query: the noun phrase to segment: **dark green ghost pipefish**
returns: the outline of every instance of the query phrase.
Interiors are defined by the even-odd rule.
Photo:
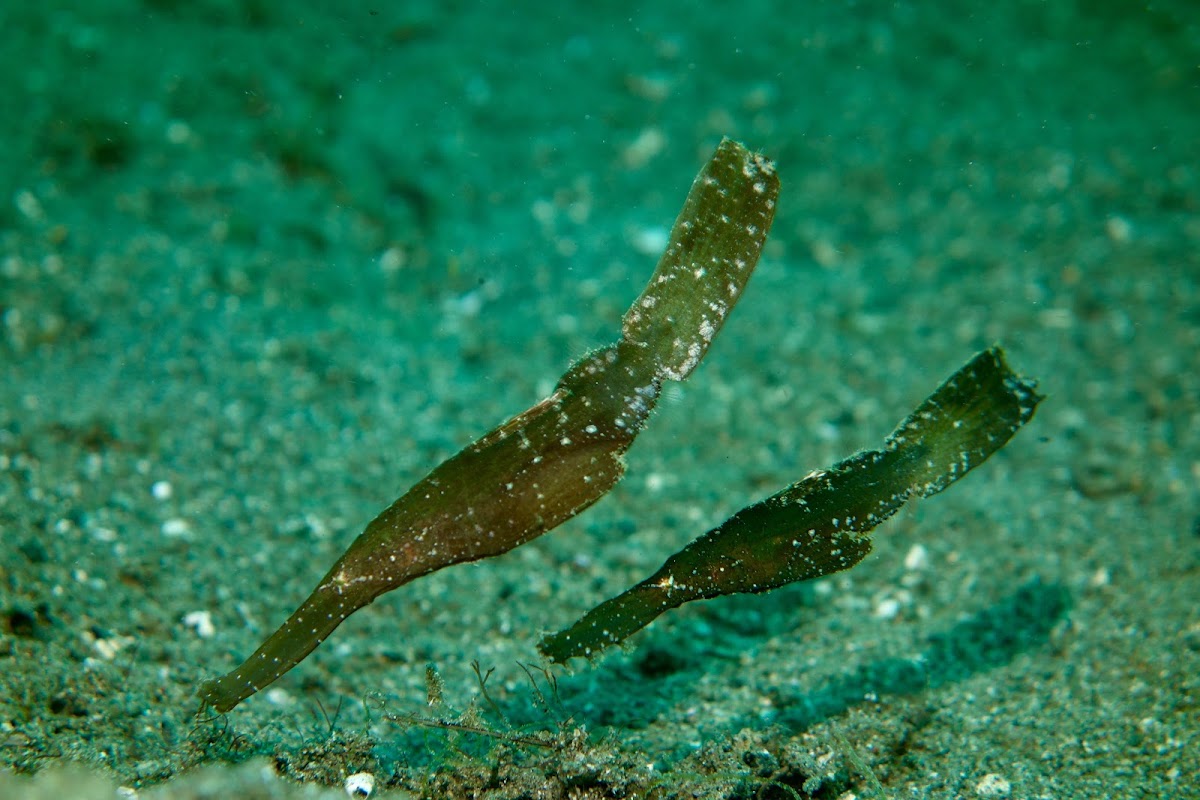
[[[650,418],[664,380],[682,381],[696,368],[751,276],[773,219],[780,185],[771,161],[725,139],[694,181],[652,279],[624,316],[620,340],[584,357],[567,370],[551,395],[445,461],[371,522],[323,578],[307,600],[243,664],[221,678],[203,683],[198,692],[204,704],[224,712],[276,680],[308,655],[353,612],[410,581],[450,565],[499,555],[549,531],[594,503],[616,484],[624,472],[623,455]]]
[[[549,660],[562,663],[576,656],[592,657],[643,628],[662,613],[690,601],[737,593],[761,593],[789,584],[845,570],[860,562],[871,550],[871,531],[912,498],[936,495],[994,454],[1032,417],[1040,399],[1033,381],[1016,376],[1009,368],[1000,349],[994,347],[977,355],[950,377],[891,433],[880,450],[863,451],[826,470],[818,470],[773,496],[745,508],[668,559],[656,573],[625,592],[597,606],[571,627],[544,639],[538,647]]]

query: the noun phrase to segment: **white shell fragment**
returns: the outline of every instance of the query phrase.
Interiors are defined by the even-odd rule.
[[[209,638],[215,634],[215,627],[210,612],[206,610],[198,610],[186,613],[182,620],[183,624],[193,630],[199,638]]]
[[[372,773],[366,772],[358,772],[347,777],[344,783],[344,788],[348,796],[356,798],[365,798],[371,795],[374,787],[375,779]]]

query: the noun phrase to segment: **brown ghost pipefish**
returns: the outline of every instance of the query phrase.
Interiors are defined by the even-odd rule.
[[[593,504],[614,486],[624,473],[623,455],[650,418],[664,380],[683,381],[699,363],[752,274],[774,216],[780,184],[771,161],[726,138],[696,178],[650,282],[623,317],[621,340],[582,358],[567,370],[551,395],[449,458],[373,520],[329,571],[309,597],[244,663],[223,677],[203,683],[198,693],[204,704],[224,713],[280,677],[313,651],[347,617],[382,594],[446,566],[502,554],[550,530]]]

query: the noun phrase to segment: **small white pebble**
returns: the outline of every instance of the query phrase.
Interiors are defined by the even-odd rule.
[[[662,130],[653,126],[642,130],[633,142],[626,147],[622,154],[622,160],[627,168],[636,169],[643,167],[656,157],[666,147],[666,137]]]
[[[106,661],[111,661],[124,649],[135,641],[133,637],[123,636],[114,636],[110,638],[96,638],[91,643],[92,647],[101,658]]]
[[[180,518],[172,518],[167,520],[162,524],[161,529],[162,534],[169,537],[183,537],[190,534],[190,525],[187,520]]]
[[[660,255],[667,246],[669,239],[669,232],[666,228],[658,227],[644,227],[632,231],[628,238],[634,250],[643,255],[652,256]]]
[[[165,480],[159,480],[152,484],[151,489],[151,493],[155,500],[164,501],[170,499],[173,492],[173,488],[170,482]]]
[[[43,208],[37,197],[30,190],[19,190],[13,196],[15,205],[20,213],[29,220],[37,222],[43,220],[45,215]]]
[[[196,634],[201,638],[209,638],[215,633],[215,629],[210,612],[205,610],[190,612],[184,615],[183,620],[184,625],[193,629]]]
[[[899,613],[901,606],[900,601],[893,597],[888,597],[878,602],[874,608],[873,615],[877,618],[885,620],[890,620],[895,618]]]
[[[1011,783],[999,775],[994,773],[990,773],[982,777],[975,787],[975,794],[980,797],[995,798],[1006,798],[1010,796],[1011,792]]]
[[[904,562],[905,568],[911,571],[924,570],[928,565],[929,558],[927,549],[922,544],[915,544],[910,548],[905,557]]]
[[[402,248],[393,246],[385,250],[381,255],[379,259],[380,268],[387,273],[395,273],[400,271],[407,265],[408,259],[406,251]]]
[[[1131,223],[1125,218],[1118,216],[1111,216],[1106,222],[1106,232],[1111,241],[1116,244],[1125,244],[1129,242],[1133,234],[1133,229]]]
[[[187,123],[179,120],[172,120],[168,122],[165,131],[165,138],[170,144],[177,145],[181,145],[185,144],[192,139],[193,133],[190,127]]]
[[[373,790],[375,780],[373,774],[366,772],[359,772],[347,777],[344,784],[345,791],[350,797],[363,798],[369,797]]]
[[[100,526],[88,529],[90,534],[96,541],[110,543],[117,540],[117,533],[113,529]]]

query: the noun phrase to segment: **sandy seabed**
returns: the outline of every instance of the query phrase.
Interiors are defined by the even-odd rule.
[[[1200,798],[1200,14],[1190,2],[1089,6],[1021,1],[973,12],[926,4],[749,2],[721,10],[659,2],[558,10],[428,2],[331,12],[329,3],[7,3],[0,12],[0,131],[0,777],[0,797],[272,797],[343,796],[350,775],[372,775],[374,796],[505,798]],[[295,671],[225,716],[197,713],[196,684],[231,669],[297,606],[366,522],[444,458],[545,395],[570,361],[616,337],[621,315],[648,277],[693,176],[723,135],[773,157],[784,182],[777,219],[758,271],[699,371],[669,392],[629,455],[627,479],[586,514],[504,557],[438,572],[390,594],[352,618]],[[546,670],[535,643],[654,570],[667,555],[740,508],[881,438],[961,362],[995,342],[1047,397],[1034,420],[1003,451],[943,495],[911,506],[875,534],[875,552],[851,571],[761,596],[728,597],[675,610],[598,663]],[[440,677],[442,703],[427,705],[431,674]]]

